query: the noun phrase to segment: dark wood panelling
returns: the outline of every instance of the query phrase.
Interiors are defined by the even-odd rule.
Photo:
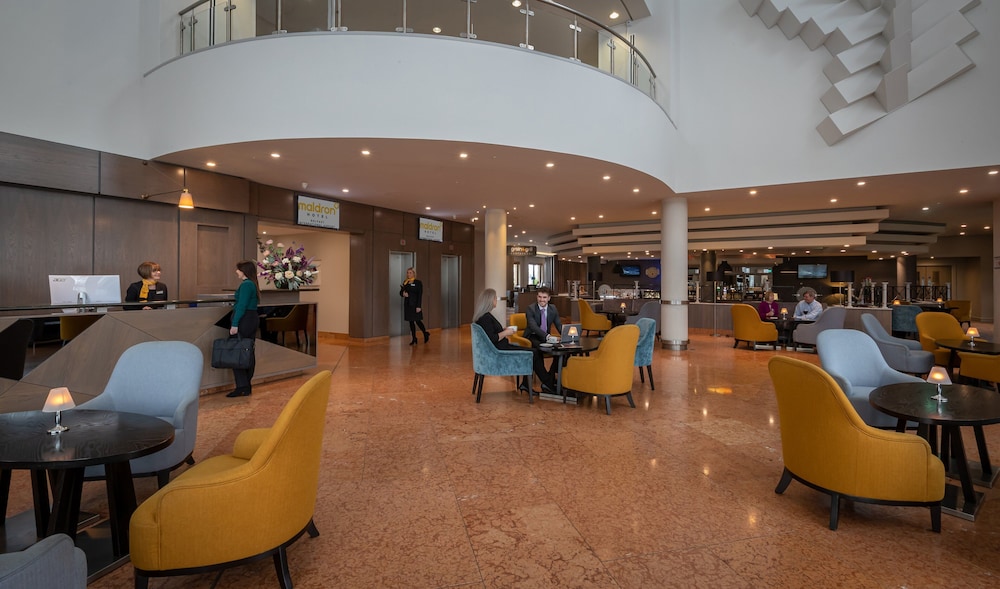
[[[250,213],[250,194],[249,181],[245,179],[188,168],[186,172],[186,185],[193,197],[196,208],[197,207],[246,213]]]
[[[173,299],[178,298],[180,267],[178,248],[179,209],[175,206],[164,204],[154,204],[140,201],[97,197],[95,201],[94,274],[117,274],[121,277],[123,293],[127,285],[140,279],[137,269],[141,262],[150,261],[160,264],[162,271],[162,281],[167,285],[169,296]]]
[[[374,226],[373,221],[374,207],[367,205],[350,202],[338,201],[341,205],[341,211],[340,230],[354,233],[369,232],[373,230]]]
[[[295,223],[295,204],[294,193],[289,190],[266,185],[255,185],[257,189],[257,213],[259,217],[271,220]]]
[[[182,298],[193,298],[200,294],[220,293],[224,290],[234,290],[238,282],[234,272],[235,264],[243,258],[245,240],[242,214],[197,209],[180,212],[179,252],[181,271],[179,293]]]
[[[373,232],[368,232],[363,234],[351,234],[350,241],[350,260],[349,277],[350,287],[348,295],[350,312],[349,317],[349,336],[355,338],[369,338],[374,336],[372,308],[381,308],[374,306],[372,270],[373,266],[372,247]],[[386,316],[385,312],[377,314],[380,318]]]
[[[373,227],[375,231],[397,234],[401,236],[404,234],[404,213],[398,211],[376,208],[373,213]]]
[[[176,166],[106,153],[101,153],[100,191],[102,195],[136,199],[140,199],[143,194],[169,193],[149,198],[153,202],[176,204],[180,193],[184,186],[184,167]]]
[[[50,300],[47,275],[52,274],[92,274],[94,244],[93,197],[25,187],[0,185],[0,241],[3,245],[4,255],[0,267],[0,306],[14,306],[48,304]]]
[[[4,182],[88,193],[96,193],[99,185],[99,152],[0,132],[0,182]]]

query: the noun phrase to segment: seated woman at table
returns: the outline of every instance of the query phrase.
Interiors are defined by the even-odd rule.
[[[145,304],[152,301],[168,301],[168,293],[166,285],[160,282],[161,270],[160,265],[154,262],[147,261],[140,264],[137,271],[142,280],[129,285],[126,292],[125,303],[138,303],[140,304],[124,305],[125,310],[148,310],[162,306]]]
[[[776,295],[771,291],[766,291],[764,298],[758,306],[758,312],[761,320],[766,320],[778,317],[780,313],[780,304],[776,299]]]
[[[543,354],[539,348],[523,348],[512,344],[506,339],[516,332],[516,328],[502,326],[491,312],[495,307],[498,300],[496,291],[492,289],[485,289],[479,296],[476,302],[473,321],[483,328],[490,340],[498,350],[518,350],[531,351],[533,355],[533,371],[542,383],[542,392],[553,394],[556,388],[554,379],[544,365]],[[518,386],[522,390],[527,391],[528,386],[527,379]]]

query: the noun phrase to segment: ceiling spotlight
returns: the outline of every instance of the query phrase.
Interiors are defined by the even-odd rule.
[[[464,153],[460,153],[459,156],[460,158],[464,159],[468,158],[468,154],[463,152]]]
[[[269,155],[273,158],[277,158],[276,159],[281,157],[280,153],[274,152]]]
[[[534,208],[535,206],[535,204],[529,204],[529,208]]]
[[[963,237],[966,233],[967,232],[963,231],[959,233],[959,235],[963,235]]]
[[[604,175],[603,178],[604,181],[610,180],[611,176],[609,175]]]
[[[546,165],[547,168],[551,168],[555,166],[555,164],[551,162],[546,163]]]
[[[990,230],[991,227],[989,226],[984,226],[984,230]]]
[[[922,207],[922,211],[929,211],[929,208],[931,207],[924,206],[926,207]]]
[[[831,198],[830,201],[831,203],[835,203],[839,201],[838,200],[837,198]]]
[[[638,188],[634,188],[633,191],[633,193],[639,193],[640,191],[640,189]]]
[[[757,194],[757,190],[750,190],[749,193],[752,197],[753,196]]]
[[[350,192],[351,191],[347,188],[343,188],[341,192],[346,194]]]
[[[657,215],[658,213],[658,212],[654,210],[655,211],[651,211],[652,216],[653,215]]]
[[[571,217],[570,218],[571,221],[575,221],[577,217],[573,216]]]
[[[857,184],[857,186],[865,186],[866,184],[866,182],[864,181],[858,181]]]
[[[521,6],[522,4],[523,3],[519,0],[513,0],[511,3],[513,7],[517,8]]]
[[[966,228],[967,226],[967,224],[961,224],[960,227],[962,228]]]
[[[609,18],[613,20],[619,18],[620,14],[616,11],[612,11],[609,15]]]
[[[209,167],[216,167],[217,164],[214,162],[212,161],[208,161],[210,162],[206,162],[206,166]]]
[[[988,173],[988,175],[997,175],[1000,171],[996,170],[990,170]]]
[[[439,27],[436,26],[432,28],[432,32],[437,33],[441,33],[442,29]]]
[[[599,214],[598,217],[599,219],[603,219],[604,217],[604,215],[603,214]]]
[[[431,207],[430,206],[425,206],[425,210],[429,210],[427,211],[431,210]]]
[[[711,211],[711,208],[710,207],[706,207],[705,206],[704,211],[707,212]]]
[[[961,194],[966,194],[970,191],[967,189],[960,189],[959,192]]]
[[[360,153],[364,156],[368,156],[371,154],[370,150],[366,149],[362,149]]]

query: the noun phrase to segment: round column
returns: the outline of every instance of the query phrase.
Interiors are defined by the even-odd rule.
[[[485,214],[485,237],[484,274],[485,288],[492,288],[497,292],[499,299],[497,306],[493,311],[494,315],[502,325],[507,325],[507,287],[506,273],[507,261],[507,218],[506,211],[502,209],[486,209]]]
[[[688,209],[686,198],[673,196],[663,199],[661,213],[661,288],[660,327],[662,348],[673,350],[686,350],[688,346],[688,299],[687,282]]]

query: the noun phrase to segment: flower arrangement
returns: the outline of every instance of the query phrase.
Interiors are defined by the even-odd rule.
[[[258,262],[260,270],[259,274],[268,284],[272,283],[278,288],[295,290],[304,285],[312,284],[315,276],[319,271],[312,258],[305,257],[303,245],[296,248],[294,241],[291,247],[286,247],[281,243],[275,243],[270,239],[264,242],[258,241],[259,250],[263,256]]]

